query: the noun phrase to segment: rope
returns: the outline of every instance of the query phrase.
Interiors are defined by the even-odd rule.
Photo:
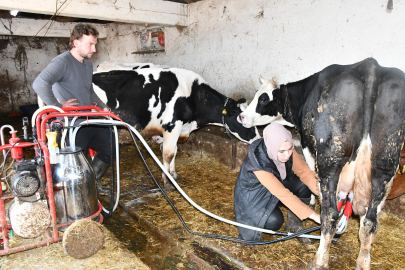
[[[222,123],[225,129],[225,132],[229,137],[232,142],[235,140],[231,135],[229,129],[228,129],[226,124],[225,121],[225,115],[227,115],[226,105],[227,105],[229,98],[227,97],[225,101],[224,108],[222,112]]]
[[[225,116],[227,113],[226,106],[228,102],[229,98],[227,97],[225,101],[224,108],[222,112],[222,123],[225,129],[225,133],[227,134],[230,139],[232,143],[232,169],[234,170],[236,166],[236,149],[235,138],[232,136],[231,136],[230,132],[225,123]]]

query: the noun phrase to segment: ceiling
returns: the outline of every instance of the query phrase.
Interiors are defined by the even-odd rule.
[[[203,1],[201,0],[163,0],[166,1],[181,3],[188,4],[193,3],[199,1]]]
[[[111,20],[105,20],[91,19],[83,17],[74,17],[62,16],[58,15],[53,17],[52,15],[46,14],[41,14],[40,12],[32,13],[24,12],[20,12],[15,16],[11,15],[9,10],[4,10],[0,9],[0,19],[13,19],[13,18],[32,19],[47,20],[51,19],[58,22],[62,23],[69,22],[81,22],[98,23],[103,24],[110,23],[116,21],[114,22],[118,21],[113,19]],[[173,2],[182,4],[186,4],[186,5],[197,2],[203,0],[164,0],[162,1]]]

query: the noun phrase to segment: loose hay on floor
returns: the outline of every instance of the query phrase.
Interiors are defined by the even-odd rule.
[[[142,202],[134,204],[133,209],[142,217],[148,220],[161,230],[186,243],[191,243],[196,240],[203,245],[213,245],[223,250],[252,269],[306,269],[306,265],[312,260],[317,250],[319,243],[304,245],[295,239],[270,245],[260,246],[250,246],[219,240],[194,236],[186,232],[178,218],[162,195],[142,197]],[[217,215],[231,220],[235,220],[233,208],[233,191],[238,171],[234,171],[212,158],[191,155],[186,152],[179,152],[176,158],[176,165],[178,173],[183,177],[178,183],[192,200],[207,210]],[[52,244],[48,246],[1,257],[2,269],[139,269],[149,269],[132,253],[127,250],[108,230],[103,227],[105,235],[105,244],[101,250],[89,258],[81,260],[75,259],[66,254],[61,243]],[[372,267],[376,269],[404,269],[405,244],[402,233],[405,229],[405,222],[393,215],[382,212],[380,220],[379,230],[371,252]],[[149,176],[133,146],[121,147],[121,202],[125,204],[139,198],[138,187],[156,188]],[[218,234],[237,237],[238,233],[236,227],[213,219],[198,211],[185,200],[178,192],[169,192],[169,196],[191,229],[201,233]],[[330,255],[330,269],[354,269],[357,256],[360,246],[358,237],[359,219],[355,217],[350,220],[348,229],[339,240],[337,244],[331,246]],[[144,151],[145,156],[150,164],[153,172],[161,185],[161,171],[152,161],[148,154]],[[11,245],[19,245],[26,240],[15,235],[11,240]],[[265,235],[262,240],[270,240],[278,238],[278,236]],[[162,156],[158,146],[154,146],[153,150],[157,155]],[[304,227],[311,227],[315,225],[312,221],[307,221]],[[319,213],[319,204],[315,210]],[[104,184],[109,180],[103,178]],[[286,210],[282,209],[285,215]]]
[[[218,240],[193,236],[183,229],[182,224],[163,196],[158,196],[143,203],[135,205],[133,210],[162,230],[167,231],[174,237],[196,239],[203,243],[209,243],[222,249],[249,267],[256,269],[305,269],[316,253],[319,243],[304,245],[295,239],[269,245],[259,246],[251,246],[233,243],[228,241]],[[190,198],[203,208],[226,219],[235,220],[233,205],[233,190],[238,173],[223,165],[213,158],[192,155],[186,152],[179,152],[176,158],[176,170],[183,177],[178,183]],[[405,222],[390,214],[381,213],[379,230],[371,252],[372,265],[381,269],[403,269],[405,250],[405,243],[401,231],[405,230]],[[217,234],[238,237],[238,232],[236,227],[216,220],[198,211],[183,198],[178,191],[169,192],[169,197],[173,202],[189,227],[196,232],[211,234]],[[358,217],[352,217],[349,223],[349,227],[336,244],[331,246],[330,255],[330,269],[354,269],[360,246],[358,237],[359,221]],[[120,161],[122,172],[129,176],[121,180],[125,186],[135,188],[139,185],[145,185],[145,181],[152,181],[140,160],[134,146],[128,146],[121,149],[125,158]],[[161,185],[161,172],[151,159],[148,154],[144,152],[155,176]],[[306,221],[304,227],[306,228],[318,225],[311,221]],[[271,240],[280,236],[264,235],[262,240]],[[156,145],[154,151],[158,157],[162,155]],[[315,211],[320,212],[320,208],[318,204]],[[282,208],[283,212],[286,218],[286,209]],[[125,199],[130,200],[130,195]],[[140,175],[144,177],[136,177]]]
[[[105,238],[104,246],[94,255],[85,259],[76,259],[66,254],[61,242],[55,243],[48,246],[38,248],[6,256],[0,257],[1,269],[21,269],[25,270],[36,269],[46,270],[61,269],[87,269],[137,269],[144,270],[151,269],[130,252],[116,239],[114,235],[102,226],[102,228]],[[18,246],[32,240],[15,236],[11,238],[11,245]],[[40,241],[45,239],[42,236],[34,240]]]

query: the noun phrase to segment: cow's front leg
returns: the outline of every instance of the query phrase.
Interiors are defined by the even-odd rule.
[[[172,130],[172,132],[164,132],[163,135],[163,148],[162,152],[163,160],[163,164],[167,172],[171,173],[169,174],[175,179],[173,180],[178,180],[180,176],[177,173],[175,169],[175,162],[174,162],[177,150],[177,143],[180,132],[181,131]],[[162,175],[162,179],[164,183],[165,188],[168,189],[172,189],[174,188],[167,176],[166,176],[164,172]]]
[[[174,148],[175,148],[174,151],[174,155],[170,163],[170,173],[175,180],[177,181],[181,179],[182,177],[176,172],[175,165],[175,160],[177,152],[177,145],[175,145]]]

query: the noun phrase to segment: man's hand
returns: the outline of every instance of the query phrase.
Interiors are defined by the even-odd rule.
[[[74,107],[80,104],[77,101],[77,99],[71,99],[69,100],[68,100],[64,102],[60,102],[62,105],[62,107]]]
[[[105,107],[103,110],[103,111],[108,112],[112,111],[111,110],[109,107]]]

